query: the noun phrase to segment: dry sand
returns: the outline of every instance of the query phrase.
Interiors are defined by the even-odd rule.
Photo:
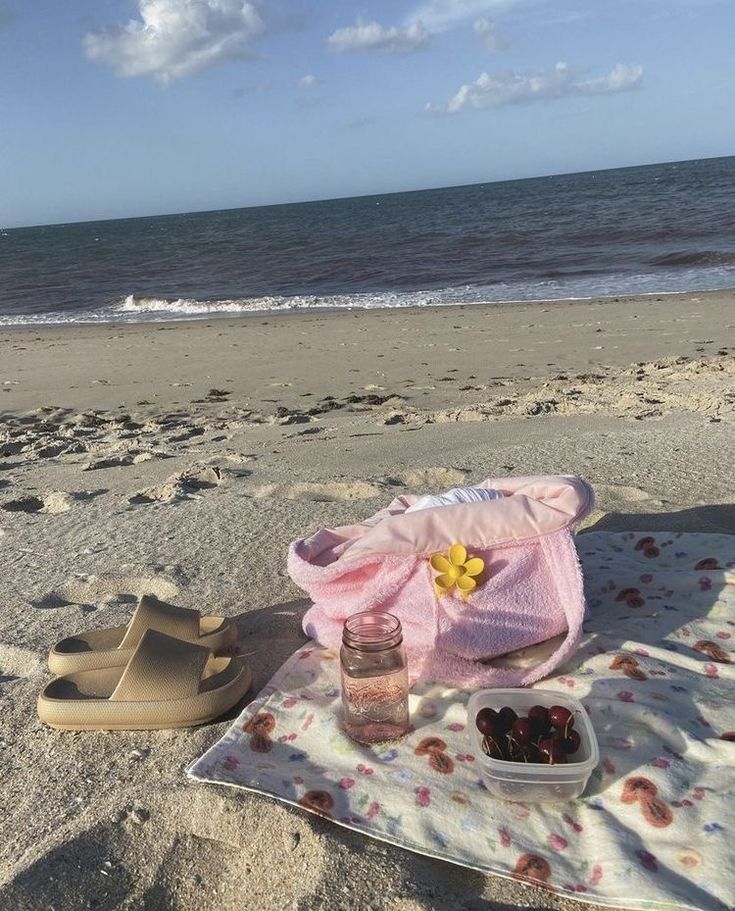
[[[719,293],[411,311],[310,314],[190,323],[4,330],[0,335],[0,598],[0,907],[9,911],[100,909],[416,909],[565,908],[577,906],[539,891],[430,860],[354,835],[267,799],[187,782],[183,768],[225,732],[227,721],[190,731],[143,733],[58,733],[42,726],[35,716],[35,695],[48,678],[44,654],[55,640],[80,629],[124,623],[135,597],[145,591],[211,612],[237,617],[258,688],[302,640],[299,619],[306,605],[284,571],[287,542],[317,527],[358,520],[401,491],[433,491],[495,475],[574,472],[588,477],[598,492],[598,507],[588,527],[735,531],[732,451],[735,440],[735,294]]]

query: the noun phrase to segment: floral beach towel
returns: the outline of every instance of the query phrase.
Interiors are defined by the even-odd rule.
[[[732,862],[735,815],[735,540],[728,535],[592,533],[577,538],[589,609],[582,646],[559,672],[536,686],[572,694],[585,704],[599,739],[601,760],[582,797],[572,802],[533,805],[499,802],[488,794],[466,730],[468,692],[424,681],[413,689],[410,702],[414,731],[400,742],[373,747],[356,745],[339,728],[339,660],[334,652],[308,644],[294,654],[218,743],[188,769],[191,777],[262,793],[322,815],[341,825],[404,848],[492,874],[531,882],[583,901],[631,909],[682,909],[722,911],[735,903],[735,866]],[[544,645],[515,657],[521,661],[541,661]]]

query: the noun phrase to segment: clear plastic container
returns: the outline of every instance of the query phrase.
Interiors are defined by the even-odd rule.
[[[536,689],[486,689],[473,694],[468,703],[467,726],[474,754],[483,772],[487,789],[493,796],[504,800],[533,803],[552,801],[568,801],[582,795],[592,772],[599,762],[599,747],[595,733],[586,711],[579,701],[559,692]],[[507,704],[520,716],[526,715],[529,709],[536,704],[547,708],[557,704],[568,708],[575,716],[575,728],[579,733],[581,741],[579,749],[567,764],[549,765],[534,763],[520,763],[494,759],[486,755],[482,748],[482,736],[475,725],[475,718],[481,709],[488,707],[498,710]]]

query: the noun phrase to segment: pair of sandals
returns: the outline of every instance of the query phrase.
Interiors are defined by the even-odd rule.
[[[237,627],[225,617],[201,616],[200,612],[169,604],[146,594],[140,600],[129,623],[119,627],[85,632],[58,642],[50,652],[48,664],[55,677],[39,694],[37,707],[40,719],[55,728],[67,730],[142,730],[187,727],[209,722],[223,714],[244,697],[251,685],[251,671],[241,659],[216,655],[237,641]]]

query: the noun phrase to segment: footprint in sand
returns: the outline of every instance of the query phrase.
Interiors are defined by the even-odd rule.
[[[296,499],[323,502],[370,499],[382,495],[384,491],[382,487],[365,481],[356,480],[348,482],[332,482],[322,483],[300,482],[288,484],[267,484],[254,489],[252,493],[255,498],[260,499],[272,497],[296,500]]]
[[[651,495],[643,489],[635,487],[611,484],[595,484],[595,491],[598,500],[608,500],[617,505],[633,502],[642,502],[651,500]]]
[[[75,501],[88,501],[104,495],[109,492],[109,488],[100,488],[95,490],[86,490],[73,492],[70,497]]]
[[[41,601],[36,603],[35,607],[46,608],[59,607],[71,604],[86,605],[94,605],[115,600],[137,599],[146,594],[152,594],[163,600],[171,600],[179,593],[179,584],[168,574],[150,574],[144,573],[140,575],[89,575],[83,574],[60,585],[47,594]]]
[[[242,466],[257,459],[257,456],[238,453],[231,455],[225,453],[217,452],[215,456],[200,459],[199,466],[203,469],[212,468],[219,473],[220,479],[220,484],[224,482],[226,478],[241,478],[248,477],[253,474],[253,470],[242,467]],[[219,467],[224,459],[231,463],[232,467],[224,468]]]
[[[639,513],[647,515],[650,521],[650,514],[658,511],[662,506],[662,501],[641,488],[630,486],[600,483],[595,485],[595,506],[583,523],[583,529],[589,529],[596,526],[601,522],[605,522],[605,530],[619,530],[610,523],[615,521],[615,516],[628,514],[628,522],[632,513]],[[642,511],[641,504],[645,504],[645,512]],[[644,529],[648,530],[647,524]]]
[[[141,490],[132,496],[128,498],[128,502],[135,505],[145,505],[163,502],[168,502],[177,498],[182,498],[180,491],[177,485],[167,483]]]
[[[185,489],[194,490],[210,489],[219,486],[223,480],[223,473],[220,468],[215,466],[199,467],[195,466],[183,472],[177,476],[173,476]]]
[[[82,467],[82,471],[100,470],[120,467],[124,467],[137,464],[157,458],[168,457],[164,454],[158,452],[133,450],[122,455],[106,457],[86,463]]]
[[[100,470],[118,467],[125,467],[133,464],[133,457],[132,453],[127,453],[123,455],[108,457],[89,462],[82,466],[82,471]]]
[[[1,503],[0,508],[8,512],[40,513],[47,514],[58,514],[68,511],[71,507],[71,498],[69,494],[62,492],[52,492],[41,497],[30,495]]]
[[[44,446],[35,450],[38,457],[42,459],[52,459],[62,455],[67,455],[81,453],[86,451],[86,446],[80,441],[74,441],[70,443],[66,442],[54,443]]]
[[[168,438],[168,443],[184,442],[195,437],[204,435],[205,431],[205,427],[193,426],[188,426],[183,431],[175,433]]]
[[[5,643],[0,643],[0,684],[8,685],[20,679],[25,679],[44,672],[45,660],[41,659],[35,650],[13,646]]]
[[[254,454],[240,452],[232,450],[226,450],[219,455],[225,458],[230,462],[240,465],[249,463],[257,460],[257,456]]]
[[[140,505],[169,502],[173,500],[184,500],[196,496],[202,491],[215,488],[222,484],[224,479],[224,472],[218,466],[195,466],[180,473],[173,475],[162,484],[141,490],[128,499],[131,504]]]
[[[15,455],[23,451],[25,447],[25,443],[15,441],[17,442],[5,442],[1,445],[0,452],[0,457],[6,458],[10,456]],[[7,466],[3,466],[4,469]]]

